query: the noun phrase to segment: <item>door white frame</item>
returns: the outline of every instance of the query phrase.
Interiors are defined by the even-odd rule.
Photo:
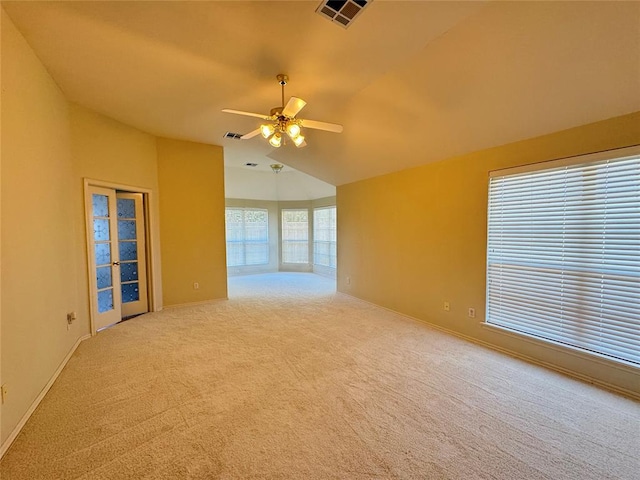
[[[155,210],[155,197],[151,189],[87,178],[83,178],[83,183],[86,243],[86,265],[89,282],[89,308],[91,335],[96,335],[96,328],[94,314],[96,310],[95,299],[91,293],[95,288],[96,281],[91,272],[92,263],[91,252],[91,247],[93,227],[89,222],[89,214],[92,210],[92,201],[89,187],[101,187],[115,190],[142,194],[144,199],[144,210],[145,230],[147,243],[146,254],[148,304],[150,313],[161,309],[160,299],[155,288],[160,285],[161,280],[156,268],[159,263],[159,249],[155,242],[154,234],[157,221]]]

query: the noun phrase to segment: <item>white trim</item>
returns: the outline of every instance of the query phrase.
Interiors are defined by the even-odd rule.
[[[640,372],[640,368],[635,364],[621,360],[611,358],[596,352],[586,351],[580,348],[528,334],[524,332],[516,331],[497,325],[492,324],[485,322],[480,322],[481,327],[510,337],[519,339],[537,346],[541,346],[547,348],[585,360],[590,361],[604,365],[610,368],[615,368],[628,373],[637,374]]]
[[[161,286],[160,272],[156,272],[155,265],[155,261],[161,262],[156,252],[160,252],[160,246],[153,241],[156,228],[155,224],[157,219],[153,213],[152,205],[155,205],[154,193],[150,190],[141,192],[148,201],[143,202],[145,221],[145,232],[147,244],[147,255],[146,259],[147,273],[147,293],[149,302],[148,307],[150,312],[153,312],[162,310],[162,300],[161,295],[156,295],[156,287]]]
[[[374,306],[401,316],[424,324],[435,329],[470,342],[508,355],[530,363],[535,364],[608,390],[636,400],[640,400],[640,392],[638,392],[621,387],[563,367],[502,347],[493,344],[446,328],[428,321],[414,317],[343,292],[336,292],[338,293]],[[568,351],[558,346],[535,342],[540,346],[548,348],[577,356],[584,360],[600,363],[604,363],[604,359],[594,358],[585,354],[579,355],[575,352]],[[614,364],[606,361],[606,365],[610,367],[616,367],[624,370],[625,365]],[[512,335],[521,340],[525,340],[521,335]],[[637,369],[634,369],[631,373],[637,374]],[[486,325],[483,321],[481,325]],[[491,326],[492,329],[496,327]]]
[[[208,300],[193,302],[184,303],[171,305],[164,305],[162,310],[168,310],[178,308],[195,306],[211,304],[230,300],[226,297],[223,297],[221,298]]]
[[[84,205],[84,209],[86,252],[86,261],[87,275],[89,282],[89,290],[88,295],[89,299],[90,329],[91,335],[95,335],[96,331],[94,313],[96,311],[96,307],[93,293],[95,289],[96,280],[93,275],[92,268],[92,262],[94,261],[92,257],[92,246],[93,238],[91,234],[92,229],[90,223],[89,216],[92,211],[92,205],[90,201],[90,197],[89,188],[92,184],[85,177],[83,187]]]
[[[84,340],[91,338],[91,335],[87,334],[79,338],[58,367],[48,382],[19,422],[6,440],[0,447],[0,459],[3,457],[19,434],[24,426],[52,386],[80,344]]]

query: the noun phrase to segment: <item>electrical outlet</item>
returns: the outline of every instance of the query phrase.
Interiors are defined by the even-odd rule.
[[[69,332],[71,328],[71,324],[76,320],[76,312],[71,312],[67,313],[67,329]]]
[[[468,317],[473,318],[475,318],[476,317],[476,313],[475,308],[469,308],[468,311]]]
[[[198,282],[194,282],[193,287],[196,290],[200,289],[199,288],[199,284]]]
[[[445,312],[446,311],[450,311],[450,303],[446,301],[445,300],[443,307]]]
[[[5,384],[1,386],[0,387],[0,391],[1,403],[4,404],[6,400],[8,393],[8,389],[6,384]]]

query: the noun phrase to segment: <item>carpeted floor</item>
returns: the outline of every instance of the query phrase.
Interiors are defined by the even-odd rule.
[[[236,479],[253,478],[334,479],[407,478],[434,479],[640,479],[640,403],[449,336],[421,324],[335,292],[335,282],[312,274],[276,274],[230,278],[230,301],[167,310],[134,318],[83,342],[0,464],[0,479]]]

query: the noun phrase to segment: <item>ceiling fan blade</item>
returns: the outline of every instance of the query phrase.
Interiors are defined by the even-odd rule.
[[[317,129],[337,133],[342,133],[343,129],[342,125],[324,122],[303,119],[300,124],[304,127],[312,129]]]
[[[290,117],[294,117],[303,109],[306,104],[305,100],[295,97],[291,97],[284,108],[282,112],[284,116]]]
[[[230,109],[222,109],[222,112],[240,115],[255,117],[260,118],[266,120],[271,119],[271,117],[272,116],[255,113],[236,110]]]
[[[258,128],[240,137],[243,140],[249,139],[254,137],[260,134],[262,129]]]

